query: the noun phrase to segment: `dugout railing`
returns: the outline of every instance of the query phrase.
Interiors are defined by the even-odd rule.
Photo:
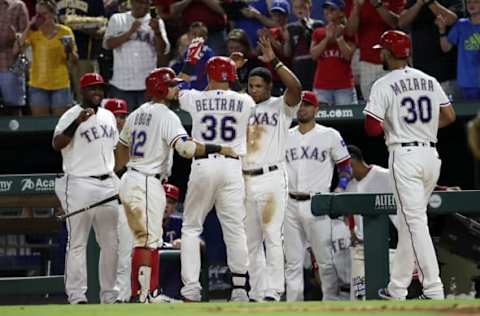
[[[0,208],[25,207],[50,207],[55,208],[59,207],[59,202],[54,193],[54,184],[57,174],[23,174],[21,175],[0,175]],[[45,275],[29,277],[10,277],[0,278],[0,296],[7,295],[43,295],[64,293],[65,289],[64,282],[64,275]],[[0,235],[17,234],[53,234],[58,233],[61,223],[54,218],[2,218],[0,225]],[[96,241],[93,230],[90,233],[87,250],[88,289],[87,296],[89,303],[98,303],[100,286],[98,276],[99,247]],[[166,265],[180,263],[180,251],[176,249],[160,249],[160,263]],[[208,266],[204,250],[202,256],[201,281],[203,289],[202,300],[208,300]],[[28,248],[28,244],[21,246]]]
[[[378,299],[378,289],[385,287],[389,279],[389,223],[388,215],[396,213],[397,209],[393,195],[381,193],[376,194],[354,193],[326,193],[324,194],[316,194],[312,199],[311,209],[314,216],[328,215],[332,217],[355,214],[363,215],[366,294],[366,299]],[[435,191],[429,200],[428,214],[449,214],[460,213],[468,215],[480,214],[480,191],[476,190],[466,191]]]

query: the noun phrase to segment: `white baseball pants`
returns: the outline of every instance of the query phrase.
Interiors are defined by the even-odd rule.
[[[420,280],[423,286],[423,291],[425,295],[433,299],[444,299],[443,285],[439,276],[439,269],[436,255],[429,231],[426,212],[429,199],[439,177],[441,161],[435,148],[429,147],[397,147],[390,148],[389,165],[397,207],[398,221],[398,242],[388,287],[391,296],[402,299],[407,296],[407,289],[411,281],[416,262],[417,262]]]
[[[256,176],[245,176],[246,194],[246,227],[250,266],[249,272],[251,289],[250,294],[251,299],[260,300],[267,296],[279,300],[285,289],[285,281],[283,239],[283,226],[284,222],[287,191],[287,181],[286,174],[283,165],[277,170]],[[261,256],[265,255],[266,261],[264,266]],[[265,245],[265,253],[263,248]]]
[[[193,160],[185,202],[182,229],[181,266],[182,281],[184,285],[180,293],[187,299],[197,301],[201,300],[201,288],[199,277],[201,264],[200,259],[200,236],[202,232],[205,218],[214,206],[222,228],[223,235],[227,250],[227,263],[232,273],[242,274],[246,275],[248,268],[248,254],[245,231],[244,183],[241,171],[240,160],[228,158],[218,155],[210,155],[210,158]]]
[[[115,289],[116,271],[118,256],[118,240],[117,235],[118,201],[112,201],[78,214],[67,219],[68,238],[65,265],[65,284],[68,301],[72,304],[87,300],[86,296],[87,288],[87,274],[86,249],[90,230],[93,225],[96,239],[100,247],[99,273],[100,285],[100,303],[114,303],[119,292]],[[55,180],[55,191],[64,210],[67,214],[112,196],[118,193],[118,178],[114,175],[102,181],[91,177],[77,177],[66,175]]]
[[[347,298],[339,292],[342,285],[349,284],[350,280],[350,233],[345,223],[340,219],[331,220],[328,216],[314,216],[311,212],[311,201],[298,201],[288,198],[285,226],[285,240],[287,301],[303,301],[303,265],[305,253],[305,246],[308,240],[311,246],[319,267],[319,273],[322,284],[323,300],[337,300]]]

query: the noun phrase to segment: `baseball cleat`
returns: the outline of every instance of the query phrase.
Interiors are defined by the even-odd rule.
[[[386,300],[402,300],[401,298],[393,297],[389,292],[387,288],[382,288],[378,290],[378,295],[381,299]]]
[[[181,300],[174,299],[163,294],[160,294],[156,296],[149,295],[148,299],[148,303],[153,304],[157,304],[168,303],[172,304],[179,303],[183,303],[183,301]]]

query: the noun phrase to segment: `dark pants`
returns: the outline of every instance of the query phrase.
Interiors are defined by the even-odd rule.
[[[130,113],[136,109],[141,105],[146,102],[145,90],[136,90],[130,91],[118,89],[118,88],[110,84],[108,94],[110,98],[115,98],[122,99],[126,101],[128,106],[128,112]]]

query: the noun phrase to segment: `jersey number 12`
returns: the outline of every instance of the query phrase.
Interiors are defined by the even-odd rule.
[[[143,147],[146,141],[147,136],[145,131],[133,131],[132,134],[131,148],[129,149],[131,150],[130,155],[133,157],[144,157],[144,152],[142,147]]]

